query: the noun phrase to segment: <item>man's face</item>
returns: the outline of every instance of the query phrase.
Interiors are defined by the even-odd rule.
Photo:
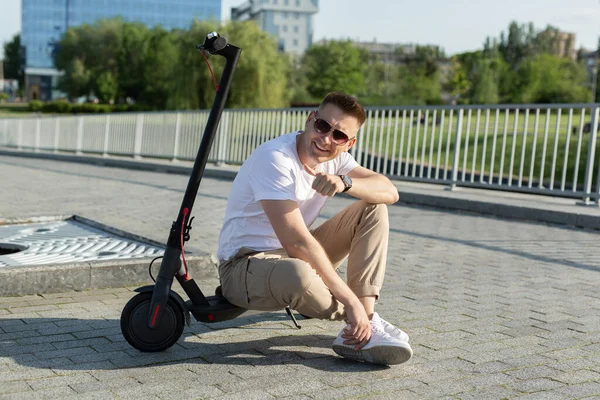
[[[303,140],[304,154],[307,159],[302,161],[311,166],[334,159],[341,153],[350,149],[356,141],[356,136],[360,126],[357,119],[351,116],[346,115],[336,106],[332,104],[327,104],[324,108],[311,112],[306,123],[305,132]],[[346,142],[346,135],[348,139]]]

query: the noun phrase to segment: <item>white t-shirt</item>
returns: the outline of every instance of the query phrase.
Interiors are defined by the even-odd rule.
[[[258,251],[274,250],[282,247],[260,203],[261,200],[291,200],[296,201],[307,227],[310,227],[319,215],[328,197],[317,194],[311,186],[315,178],[306,172],[299,158],[296,145],[296,136],[302,132],[298,131],[280,136],[261,145],[254,151],[241,167],[232,185],[227,204],[223,227],[220,233],[218,254],[219,261],[232,258],[243,246]],[[317,165],[316,171],[339,175],[347,174],[359,165],[348,152],[344,152],[334,159]]]

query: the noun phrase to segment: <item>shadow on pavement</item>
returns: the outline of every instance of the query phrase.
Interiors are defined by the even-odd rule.
[[[182,336],[176,344],[163,352],[143,353],[132,347],[126,342],[121,333],[119,319],[33,318],[12,319],[0,318],[0,368],[8,360],[28,368],[64,370],[104,370],[146,367],[156,365],[196,364],[200,369],[215,364],[245,366],[262,366],[299,365],[314,369],[331,372],[358,372],[382,370],[388,367],[350,361],[337,356],[330,347],[335,337],[327,335],[306,333],[287,325],[287,315],[280,313],[265,313],[209,325],[192,321],[191,327],[186,327]],[[299,320],[306,330],[315,331],[306,320]],[[247,340],[252,336],[260,338]],[[266,325],[261,329],[261,322]]]

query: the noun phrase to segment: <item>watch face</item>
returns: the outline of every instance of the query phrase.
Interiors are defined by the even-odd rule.
[[[351,187],[352,185],[352,181],[348,176],[344,175],[343,178],[342,177],[344,183],[346,187]]]

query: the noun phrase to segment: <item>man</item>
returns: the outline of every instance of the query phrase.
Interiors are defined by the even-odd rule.
[[[404,363],[412,356],[408,335],[381,318],[373,309],[384,279],[389,230],[387,205],[398,201],[398,191],[387,178],[360,166],[347,151],[356,143],[356,136],[366,117],[364,109],[352,96],[334,92],[327,95],[317,110],[309,114],[304,131],[293,132],[264,143],[255,150],[242,166],[232,186],[227,205],[224,224],[219,239],[219,272],[224,297],[233,304],[249,309],[271,311],[289,307],[308,317],[333,320],[347,320],[347,325],[333,342],[333,350],[345,358],[388,365]],[[340,193],[346,193],[360,199],[317,228],[309,230],[325,203],[326,199]],[[348,256],[347,284],[335,271]]]

